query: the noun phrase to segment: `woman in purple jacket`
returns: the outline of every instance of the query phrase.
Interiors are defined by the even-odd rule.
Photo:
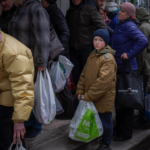
[[[124,60],[129,59],[131,65],[133,70],[133,71],[137,72],[138,68],[136,60],[136,56],[140,53],[147,47],[148,43],[148,42],[146,38],[140,30],[139,32],[138,25],[138,21],[135,19],[133,17],[135,13],[135,7],[133,4],[126,2],[121,5],[121,8],[118,14],[118,18],[120,21],[116,27],[110,41],[112,49],[116,50],[115,58],[117,63],[118,69],[118,74],[124,72]],[[117,126],[115,131],[114,132],[114,137],[115,135],[114,141],[120,141],[127,140],[132,138],[132,127],[133,123],[134,109],[132,108],[116,108],[116,118]],[[129,72],[128,67],[127,68],[126,72]]]

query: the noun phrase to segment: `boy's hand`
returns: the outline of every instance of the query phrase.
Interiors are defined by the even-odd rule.
[[[81,100],[81,94],[78,94],[78,100]]]

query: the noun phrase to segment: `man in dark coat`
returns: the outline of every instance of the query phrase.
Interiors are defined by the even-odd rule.
[[[2,8],[2,13],[0,17],[0,26],[2,31],[6,33],[8,33],[8,27],[9,21],[10,21],[12,17],[14,12],[15,12],[16,8],[14,4],[14,1],[12,0],[2,0],[1,2],[0,0],[0,5]]]
[[[41,0],[41,2],[43,6],[47,11],[49,15],[51,24],[52,24],[54,28],[61,43],[65,49],[65,51],[60,55],[63,55],[67,57],[69,57],[69,47],[68,42],[70,34],[68,26],[65,18],[62,12],[58,7],[56,3],[56,0]],[[70,118],[74,115],[73,102],[73,97],[71,92],[67,84],[66,84],[64,88],[59,94],[59,96],[60,98],[65,112],[57,117],[58,119],[67,118],[65,117]],[[59,58],[54,59],[57,61],[58,59]]]
[[[92,45],[92,36],[95,30],[100,29],[100,28],[107,29],[107,28],[104,21],[103,20],[100,16],[99,13],[96,8],[88,4],[86,0],[70,0],[70,7],[67,12],[66,17],[67,21],[70,31],[70,37],[69,41],[70,51],[70,58],[74,65],[73,71],[72,72],[75,84],[76,85],[77,85],[81,73],[86,63],[87,59],[89,55],[92,51],[93,50]]]

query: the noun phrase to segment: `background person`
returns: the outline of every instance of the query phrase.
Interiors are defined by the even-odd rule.
[[[144,95],[145,98],[148,95],[147,90],[147,83],[149,82],[148,79],[150,75],[150,25],[149,23],[150,17],[146,9],[141,7],[136,9],[136,17],[139,21],[139,29],[146,37],[149,42],[149,45],[135,58],[137,58],[138,68],[138,74],[143,76]],[[148,122],[145,118],[145,108],[144,110],[140,112],[139,119],[135,122],[134,123],[134,129],[145,129],[150,128],[150,122]]]
[[[112,28],[114,30],[116,26],[119,21],[118,17],[118,13],[120,9],[121,8],[118,9],[119,6],[117,6],[119,5],[113,2],[111,2],[106,5],[104,11],[105,9],[106,14],[111,21],[108,26]]]
[[[18,7],[12,18],[9,23],[9,34],[11,35],[21,42],[29,48],[30,48],[33,56],[35,69],[35,74],[34,81],[36,81],[36,78],[38,70],[42,71],[46,69],[48,63],[48,59],[50,51],[50,23],[49,16],[46,11],[42,6],[40,2],[36,0],[15,0],[15,5]],[[32,112],[28,122],[25,122],[26,129],[27,131],[25,135],[26,140],[27,139],[32,139],[35,137],[41,132],[42,128],[42,124],[37,121],[33,113],[34,112]],[[29,20],[31,20],[33,25],[33,30],[31,25]],[[29,11],[30,8],[30,13]]]
[[[71,60],[74,65],[74,67],[72,73],[76,87],[79,80],[80,75],[86,63],[88,57],[92,50],[92,36],[95,30],[99,29],[101,28],[106,29],[106,27],[105,23],[100,16],[99,13],[96,8],[87,4],[86,0],[70,0],[70,7],[67,12],[66,17],[68,25],[70,32],[69,47],[70,45],[70,56]]]
[[[100,14],[104,21],[105,21],[106,25],[109,25],[111,21],[111,20],[107,18],[105,10],[102,8],[100,8],[99,11]]]
[[[69,29],[65,18],[62,12],[58,7],[56,3],[56,0],[41,0],[41,2],[44,8],[45,8],[49,15],[51,24],[52,24],[54,28],[61,43],[65,49],[65,51],[60,54],[66,57],[69,58],[69,47],[68,42],[70,35]],[[63,108],[65,112],[62,114],[56,116],[57,119],[65,119],[66,117],[68,118],[72,118],[74,114],[73,103],[73,99],[74,99],[70,90],[67,84],[66,84],[63,90],[59,93],[58,93],[62,103]],[[59,60],[58,59],[58,57],[53,60],[55,61]]]
[[[136,74],[138,70],[137,60],[136,62],[136,56],[142,52],[147,46],[148,42],[146,38],[140,30],[139,32],[138,25],[138,21],[132,17],[135,13],[135,6],[132,4],[128,2],[121,4],[121,8],[118,14],[118,18],[120,21],[117,26],[111,38],[111,47],[115,50],[116,50],[115,58],[117,63],[117,74],[122,74],[124,71],[124,60],[129,59],[132,69]],[[125,107],[127,108],[116,108],[116,119],[117,127],[115,131],[114,132],[114,141],[122,141],[127,140],[132,138],[133,119],[134,113],[134,109],[129,107]],[[126,72],[130,72],[128,66]]]
[[[14,12],[16,11],[16,7],[13,0],[0,0],[0,5],[2,8],[2,13],[0,17],[0,26],[2,31],[8,34],[8,27],[9,21],[10,21],[12,17]]]
[[[110,46],[108,46],[109,39],[109,35],[108,30],[104,29],[99,29],[94,32],[93,37],[94,50],[90,55],[80,77],[80,79],[78,83],[76,95],[78,95],[78,99],[81,100],[81,95],[84,95],[84,100],[88,102],[92,102],[94,103],[96,108],[99,113],[100,118],[102,122],[104,131],[102,137],[99,148],[96,150],[111,150],[110,146],[112,137],[113,129],[112,114],[115,98],[116,89],[115,91],[116,79],[117,65],[113,55],[115,54],[115,53],[114,49],[113,51]]]
[[[23,139],[26,131],[24,125],[24,121],[28,121],[34,102],[34,86],[33,82],[34,76],[34,71],[33,58],[30,49],[29,49],[21,43],[14,38],[0,31],[0,86],[0,139],[0,150],[8,150],[12,142],[12,140],[15,145],[16,143],[16,138],[18,142],[19,145],[20,143],[20,138]]]

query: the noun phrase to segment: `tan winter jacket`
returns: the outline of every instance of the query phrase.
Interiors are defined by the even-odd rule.
[[[108,46],[98,53],[95,52],[95,51],[91,53],[88,59],[80,78],[79,82],[77,86],[77,90],[76,95],[80,94],[84,95],[84,99],[87,101],[93,101],[95,105],[98,112],[103,113],[108,112],[112,112],[114,104],[116,91],[115,89],[116,81],[116,77],[117,67],[116,62],[113,55],[114,55],[115,52]]]
[[[13,122],[22,122],[27,121],[30,115],[33,106],[34,100],[34,86],[33,81],[34,73],[33,58],[31,52],[31,50],[29,49],[21,43],[14,38],[2,32],[0,32],[1,36],[0,47],[0,105],[11,107],[14,107],[14,112],[12,118]]]

